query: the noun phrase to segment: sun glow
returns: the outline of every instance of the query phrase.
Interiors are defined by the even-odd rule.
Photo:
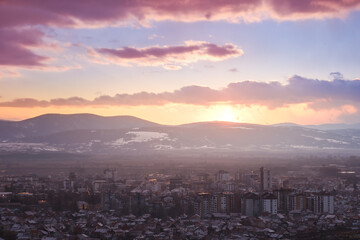
[[[235,122],[239,122],[239,118],[236,113],[234,109],[230,106],[221,106],[219,110],[217,111],[216,112],[216,116],[214,116],[216,121],[222,121]]]
[[[90,113],[105,116],[110,116],[129,115],[138,117],[143,119],[161,124],[176,125],[193,122],[214,121],[220,121],[237,122],[257,124],[274,124],[284,122],[291,122],[301,124],[319,124],[325,122],[336,123],[336,119],[343,115],[347,116],[358,111],[356,108],[350,105],[343,106],[342,108],[333,109],[315,110],[308,107],[307,104],[294,104],[274,109],[270,109],[264,106],[256,105],[247,106],[241,105],[232,105],[220,104],[208,106],[201,106],[181,104],[169,104],[165,106],[140,106],[120,107],[114,106],[105,108],[95,107],[68,107],[64,108],[56,107],[51,107],[43,108],[39,107],[33,108],[13,108],[9,107],[1,109],[2,113],[2,118],[8,120],[21,120],[48,113],[60,113],[64,114],[85,113]]]

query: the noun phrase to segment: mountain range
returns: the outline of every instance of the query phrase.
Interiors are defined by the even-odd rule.
[[[57,114],[48,114],[21,121],[0,121],[0,152],[59,152],[105,154],[138,154],[161,153],[207,153],[211,152],[226,153],[252,152],[273,153],[335,153],[356,154],[360,152],[360,124],[332,124],[303,126],[290,123],[271,125],[263,125],[228,122],[200,122],[174,126],[158,124],[130,116],[122,116],[106,117],[89,114],[73,114],[69,115]]]

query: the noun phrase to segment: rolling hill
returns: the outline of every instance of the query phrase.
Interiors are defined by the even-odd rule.
[[[345,128],[343,124],[338,130],[332,126],[330,130],[324,130],[324,127],[304,126],[294,124],[262,125],[227,122],[201,122],[172,126],[162,125],[130,116],[105,117],[89,114],[75,114],[71,115],[47,114],[22,121],[0,121],[0,152],[37,152],[48,151],[77,153],[118,154],[126,153],[137,154],[144,154],[165,152],[188,153],[195,152],[200,153],[223,152],[227,153],[252,152],[291,153],[344,153],[355,154],[360,152],[360,129]]]

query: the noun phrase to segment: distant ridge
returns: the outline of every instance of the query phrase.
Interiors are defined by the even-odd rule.
[[[106,154],[157,154],[161,153],[182,154],[210,154],[214,153],[225,154],[267,153],[286,154],[299,153],[324,154],[360,154],[360,129],[338,129],[346,127],[356,127],[356,125],[337,124],[305,126],[289,123],[284,123],[272,125],[263,125],[244,123],[217,121],[190,123],[176,126],[162,125],[131,116],[116,116],[106,117],[86,113],[82,114],[47,114],[21,121],[0,121],[0,153],[17,152],[56,152]]]
[[[272,124],[272,126],[280,126],[287,127],[292,126],[290,127],[298,126],[302,126],[294,123],[289,122],[285,122],[285,123]]]
[[[113,116],[107,117],[84,113],[78,114],[46,114],[20,121],[0,121],[0,129],[1,137],[13,137],[17,138],[37,136],[47,135],[64,131],[81,130],[90,129],[99,130],[122,129],[159,126],[159,124],[155,123],[131,116]]]
[[[226,127],[243,127],[260,126],[264,126],[259,124],[243,123],[236,122],[220,121],[205,121],[203,122],[198,122],[183,124],[177,126],[180,127],[184,127],[188,128],[199,127],[217,127],[221,126]]]
[[[12,125],[14,122],[20,128],[27,124],[29,125],[46,124],[41,126],[43,128],[61,127],[61,123],[69,125],[63,129],[67,130],[86,129],[114,129],[136,127],[169,126],[160,124],[129,115],[109,116],[103,116],[87,113],[65,114],[49,113],[23,120],[17,121],[0,119],[0,130],[3,123],[7,126]],[[248,123],[244,123],[224,121],[204,121],[200,122],[197,122],[175,125],[174,126],[188,127],[199,126],[234,125],[239,126],[264,126],[287,127],[302,127],[323,130],[360,129],[360,123],[349,124],[343,123],[339,123],[331,124],[333,123],[314,125],[304,125],[288,122],[266,125]]]
[[[312,125],[306,125],[305,127],[322,130],[336,130],[353,129],[360,129],[360,123],[350,124],[340,123],[338,124],[330,124]]]

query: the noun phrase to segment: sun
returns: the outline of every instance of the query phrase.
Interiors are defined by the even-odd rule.
[[[239,122],[239,119],[236,113],[232,107],[230,106],[221,106],[215,111],[216,113],[215,120],[218,121],[236,122]]]

